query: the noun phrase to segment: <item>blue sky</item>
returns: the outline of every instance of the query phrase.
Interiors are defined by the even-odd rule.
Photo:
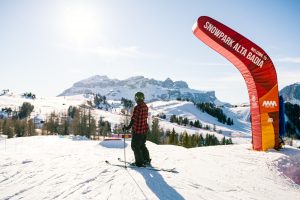
[[[163,80],[169,77],[174,80],[185,80],[191,88],[201,90],[216,90],[216,95],[220,100],[232,103],[248,102],[248,95],[245,82],[237,69],[223,57],[205,45],[192,34],[192,27],[199,16],[209,16],[225,24],[243,35],[264,49],[272,59],[277,71],[280,89],[287,85],[300,81],[300,13],[300,1],[294,0],[259,0],[245,1],[230,0],[226,1],[218,0],[205,1],[201,0],[190,1],[154,0],[149,1],[143,0],[77,1],[51,0],[0,0],[0,67],[1,71],[0,90],[8,88],[17,94],[30,91],[38,95],[51,96],[56,96],[75,82],[94,75],[106,75],[112,78],[124,79],[138,75]]]

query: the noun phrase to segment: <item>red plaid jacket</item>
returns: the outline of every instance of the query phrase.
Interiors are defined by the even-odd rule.
[[[133,133],[138,134],[146,134],[148,131],[148,126],[147,122],[148,114],[148,109],[147,105],[143,102],[141,102],[141,103],[134,107],[133,116],[132,116],[130,125],[132,125]]]

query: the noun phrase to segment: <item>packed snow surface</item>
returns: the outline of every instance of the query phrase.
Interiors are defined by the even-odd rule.
[[[165,199],[175,200],[180,199],[203,199],[218,200],[249,199],[268,200],[272,199],[293,200],[299,200],[300,194],[300,167],[299,162],[300,150],[288,146],[280,151],[273,150],[265,152],[252,151],[250,144],[242,144],[236,145],[203,147],[188,149],[181,147],[169,145],[157,145],[147,141],[153,165],[158,167],[169,168],[176,167],[178,173],[158,172],[145,169],[126,169],[106,164],[105,160],[120,164],[117,158],[124,156],[123,141],[114,141],[110,147],[108,140],[104,145],[103,141],[91,141],[81,137],[61,136],[36,136],[23,138],[5,139],[0,140],[0,200],[17,199],[35,200],[48,199],[114,199],[118,200],[123,199]],[[126,159],[133,161],[133,155],[129,139],[126,146]]]

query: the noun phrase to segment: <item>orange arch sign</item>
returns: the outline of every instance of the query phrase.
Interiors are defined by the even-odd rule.
[[[265,51],[251,41],[235,31],[221,23],[207,16],[200,16],[193,27],[193,32],[196,37],[230,61],[241,73],[246,83],[249,95],[251,114],[251,122],[253,146],[254,150],[265,150],[278,147],[279,133],[279,108],[278,85],[276,72],[273,64],[269,56],[265,52]]]

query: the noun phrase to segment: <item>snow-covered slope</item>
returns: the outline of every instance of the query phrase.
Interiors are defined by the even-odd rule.
[[[186,131],[190,134],[200,133],[203,134],[213,134],[220,139],[225,135],[225,136],[233,138],[233,142],[238,143],[251,143],[251,130],[249,121],[245,120],[249,114],[249,107],[222,108],[226,115],[234,120],[234,125],[232,126],[225,125],[217,121],[217,119],[198,110],[191,102],[171,100],[173,101],[156,101],[148,104],[151,117],[161,113],[166,114],[167,118],[166,120],[160,119],[160,128],[172,130],[174,128],[177,133],[181,133]],[[86,103],[92,97],[82,95],[59,97],[38,97],[34,100],[30,99],[26,99],[18,95],[5,95],[0,97],[0,108],[10,107],[14,110],[21,106],[23,102],[28,102],[34,105],[34,110],[31,115],[33,119],[36,115],[40,118],[46,119],[49,114],[54,111],[57,113],[66,112],[70,106],[78,106]],[[102,117],[111,123],[113,128],[115,124],[120,124],[125,118],[121,112],[122,107],[119,101],[114,101],[110,100],[109,102],[112,107],[109,111],[94,109],[90,110],[96,119]],[[180,126],[174,123],[169,122],[170,116],[174,114],[178,116],[187,117],[190,121],[199,120],[204,126],[208,124],[211,128],[215,125],[217,131],[209,131],[189,126]],[[220,130],[223,134],[219,134]]]
[[[248,109],[243,107],[237,108],[228,108],[224,107],[223,110],[226,115],[234,120],[234,125],[230,126],[220,123],[217,119],[206,113],[201,112],[200,110],[195,107],[193,103],[184,101],[179,101],[173,100],[175,101],[159,101],[148,104],[150,111],[152,115],[156,115],[160,113],[166,114],[166,120],[161,120],[161,124],[163,128],[167,129],[171,129],[174,124],[168,122],[170,118],[173,115],[185,117],[192,121],[199,120],[204,126],[207,125],[211,126],[216,124],[216,129],[222,131],[222,137],[224,135],[228,136],[241,134],[239,135],[247,136],[251,135],[250,122],[243,120],[245,118],[241,113],[242,110],[245,116],[248,112],[243,111]],[[201,132],[206,132],[201,129],[193,128],[188,126],[184,127],[180,126],[181,130],[177,132],[182,132],[185,130],[190,133]],[[212,134],[211,131],[206,133]],[[177,126],[177,130],[180,128]]]
[[[226,115],[234,120],[234,125],[232,126],[225,125],[217,121],[217,119],[198,110],[191,102],[171,100],[173,101],[156,101],[148,104],[151,117],[161,113],[166,114],[167,118],[166,120],[160,119],[160,128],[172,130],[174,128],[177,133],[182,133],[184,130],[191,134],[198,133],[207,134],[215,134],[220,140],[225,134],[225,136],[234,138],[233,142],[243,143],[247,143],[251,142],[251,130],[249,121],[245,120],[249,114],[249,107],[242,107],[230,108],[224,107],[223,110]],[[82,95],[59,97],[38,97],[34,100],[30,99],[26,99],[17,95],[10,96],[6,95],[4,96],[0,96],[0,108],[10,107],[14,110],[21,106],[23,102],[28,102],[34,105],[34,110],[31,115],[33,119],[36,115],[40,118],[46,119],[49,114],[54,111],[57,113],[62,112],[66,112],[70,106],[78,106],[86,103],[92,97]],[[110,100],[109,102],[112,107],[109,111],[94,109],[90,110],[97,120],[101,117],[112,123],[112,128],[116,124],[120,124],[124,118],[123,114],[121,112],[122,107],[119,101],[114,101]],[[170,116],[174,114],[178,116],[187,117],[190,121],[199,120],[204,126],[208,124],[211,128],[215,125],[217,131],[209,131],[189,126],[180,126],[174,123],[169,122]],[[223,134],[217,134],[220,130]]]
[[[115,100],[119,100],[123,97],[129,99],[133,99],[134,94],[139,91],[142,91],[145,95],[147,101],[166,100],[172,100],[179,98],[192,100],[196,102],[209,102],[219,104],[223,104],[215,96],[215,91],[202,91],[191,89],[189,88],[187,83],[183,81],[177,81],[173,82],[169,77],[164,81],[160,81],[146,78],[142,76],[138,76],[129,78],[125,80],[110,79],[106,76],[101,76],[97,75],[80,81],[76,83],[70,88],[66,90],[58,96],[69,96],[81,94],[92,94],[90,93],[105,95],[109,99]]]
[[[34,105],[34,110],[32,114],[33,115],[39,114],[46,115],[51,113],[52,112],[66,112],[69,106],[77,106],[82,104],[86,104],[87,99],[82,96],[82,95],[63,97],[45,97],[39,96],[35,99],[25,98],[20,95],[16,95],[12,94],[13,95],[8,95],[0,96],[0,108],[8,107],[18,110],[21,105],[25,102],[29,102],[30,104]]]
[[[117,158],[123,156],[123,142],[111,146],[98,141],[76,140],[54,136],[38,136],[34,137],[7,139],[5,148],[4,140],[0,140],[0,199],[24,199],[28,200],[53,199],[93,199],[98,200],[107,199],[130,200],[149,199],[153,200],[158,199],[170,200],[187,199],[193,200],[200,199],[220,200],[251,199],[268,200],[272,199],[281,200],[298,200],[300,195],[300,187],[295,182],[300,183],[300,150],[291,147],[287,147],[279,152],[275,151],[261,152],[249,150],[251,145],[237,145],[206,147],[187,149],[182,147],[166,145],[156,145],[147,141],[153,165],[166,168],[175,167],[179,173],[157,172],[144,169],[126,169],[107,165],[104,160],[108,160],[112,163],[118,163]],[[128,161],[133,159],[133,154],[130,148],[130,141],[127,141],[126,153]]]

